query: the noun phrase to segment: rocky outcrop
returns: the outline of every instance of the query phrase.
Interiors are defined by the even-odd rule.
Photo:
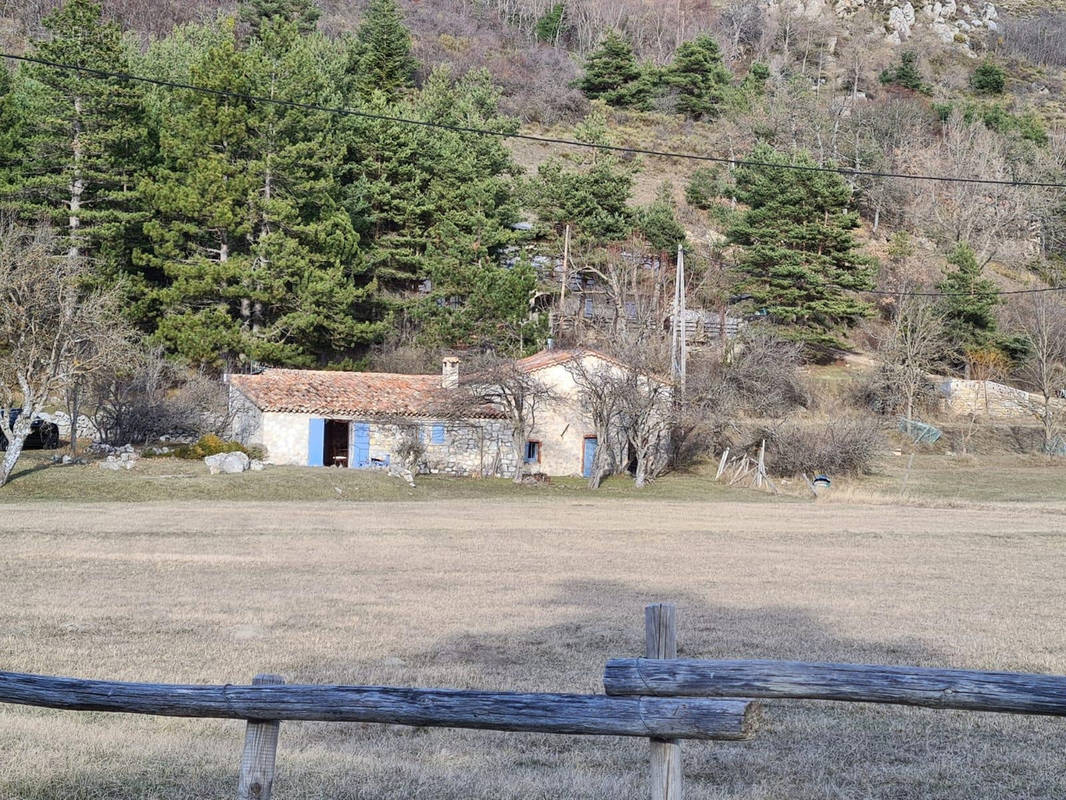
[[[847,18],[863,7],[884,18],[886,40],[893,44],[903,44],[922,28],[930,30],[944,43],[956,45],[970,55],[974,55],[971,45],[971,38],[975,32],[984,30],[995,31],[998,25],[999,12],[993,3],[958,4],[957,0],[936,0],[916,7],[911,0],[887,0],[808,0],[768,0],[771,6],[786,6],[802,15],[813,19],[831,12],[841,19]]]

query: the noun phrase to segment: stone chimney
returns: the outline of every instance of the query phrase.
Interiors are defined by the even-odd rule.
[[[458,387],[459,381],[459,359],[456,357],[446,357],[442,359],[442,370],[441,387],[447,389],[453,389]]]

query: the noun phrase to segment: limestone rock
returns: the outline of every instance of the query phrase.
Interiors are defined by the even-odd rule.
[[[207,466],[210,474],[237,474],[249,470],[250,460],[246,454],[241,452],[230,452],[205,457],[204,462]]]
[[[263,471],[265,468],[265,464],[261,461],[256,459],[252,459],[249,463],[249,469],[252,471]]]

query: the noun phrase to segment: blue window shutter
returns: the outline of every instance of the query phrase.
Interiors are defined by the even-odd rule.
[[[308,457],[308,466],[324,466],[324,460],[325,419],[319,418],[311,418],[309,422]]]
[[[434,444],[445,444],[445,427],[442,423],[437,423],[432,426],[431,443]]]

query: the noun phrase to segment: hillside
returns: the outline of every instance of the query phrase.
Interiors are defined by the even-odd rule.
[[[381,99],[389,113],[500,130],[515,124],[526,134],[733,160],[746,159],[757,142],[820,167],[844,169],[841,212],[858,213],[854,233],[862,257],[875,259],[868,288],[936,287],[954,250],[963,244],[1000,289],[1057,283],[1066,251],[1066,205],[1062,189],[1006,186],[1010,181],[1057,183],[1066,175],[1066,11],[1049,4],[886,3],[875,0],[676,1],[477,0],[449,3],[402,1],[395,25],[408,28],[411,72]],[[189,134],[168,126],[194,125],[203,148],[218,146],[195,120],[222,107],[194,106],[174,91],[144,89],[148,127],[133,206],[113,212],[130,229],[99,251],[112,261],[108,274],[127,274],[134,322],[170,351],[192,365],[242,362],[363,364],[368,349],[385,340],[439,346],[500,346],[502,336],[527,348],[546,335],[545,320],[522,327],[520,294],[553,275],[493,277],[489,264],[519,245],[543,259],[561,259],[565,222],[577,222],[567,197],[605,189],[588,181],[607,180],[622,204],[595,211],[628,220],[618,231],[580,231],[588,264],[616,250],[670,251],[667,216],[688,241],[695,306],[743,293],[742,280],[722,271],[743,255],[729,236],[745,212],[732,165],[680,158],[627,154],[608,163],[569,147],[508,139],[503,150],[486,138],[460,167],[463,138],[434,139],[434,155],[403,125],[387,135],[414,149],[385,152],[370,128],[313,118],[331,129],[317,179],[298,171],[278,182],[307,180],[307,191],[326,193],[308,205],[294,195],[286,211],[245,208],[247,221],[232,228],[247,264],[270,264],[269,214],[291,214],[309,226],[324,202],[345,209],[345,243],[323,251],[324,233],[290,236],[322,287],[295,299],[290,276],[278,276],[276,286],[241,290],[243,261],[226,261],[231,322],[205,321],[205,272],[189,273],[186,264],[207,247],[187,231],[212,227],[208,212],[177,201],[176,183],[199,195],[197,151],[167,145]],[[225,57],[235,73],[211,77],[257,94],[266,75],[248,40],[246,9],[300,8],[301,2],[186,5],[165,0],[104,0],[103,17],[117,23],[123,38],[111,58],[133,72],[183,80],[209,74]],[[285,69],[308,69],[317,58],[322,106],[376,107],[356,71],[368,4],[322,1],[299,44],[304,62],[291,59]],[[0,38],[8,52],[37,53],[51,36],[46,19],[58,2],[0,4]],[[246,152],[226,168],[232,176],[266,170],[260,193],[273,191],[257,128],[276,121],[253,121]],[[326,322],[305,319],[316,291],[354,284],[356,289]],[[613,30],[621,47],[606,68],[631,74],[612,89],[590,89],[591,64],[607,52]],[[26,207],[32,172],[58,169],[53,188],[62,187],[61,168],[44,161],[9,179],[14,207]],[[487,217],[453,194],[476,175],[496,207]],[[406,175],[421,151],[432,184],[443,167],[454,173],[447,195]],[[16,74],[13,107],[33,108],[34,67]],[[869,342],[839,319],[822,326],[855,349]],[[866,172],[999,181],[982,184],[879,177]],[[435,198],[436,208],[399,208],[413,193]],[[486,308],[473,308],[478,290],[502,282]],[[283,159],[297,156],[300,121],[282,120],[295,138]],[[470,250],[434,244],[455,239],[455,225],[469,237]],[[314,100],[305,85],[271,88]],[[356,167],[382,158],[394,160],[378,171]],[[444,205],[453,201],[467,218],[460,223]],[[467,275],[471,252],[485,274]],[[241,20],[227,33],[225,16],[237,11]],[[281,58],[264,39],[262,58]],[[35,148],[31,123],[21,146]],[[213,50],[233,36],[224,57]]]

